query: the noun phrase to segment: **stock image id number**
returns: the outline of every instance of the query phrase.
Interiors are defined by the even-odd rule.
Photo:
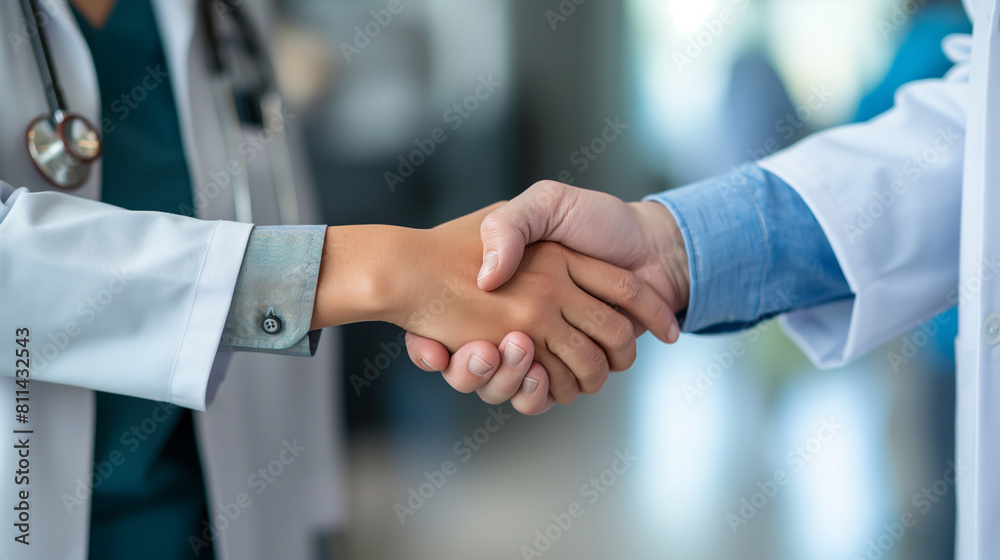
[[[14,365],[15,377],[15,412],[17,422],[24,424],[28,423],[29,401],[29,395],[28,384],[30,380],[30,351],[28,347],[30,336],[30,329],[25,327],[15,329]]]

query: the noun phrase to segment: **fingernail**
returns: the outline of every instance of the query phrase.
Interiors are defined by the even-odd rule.
[[[468,365],[469,371],[476,375],[481,376],[485,375],[493,369],[488,363],[483,360],[476,354],[472,354],[469,360],[469,364]]]
[[[482,266],[478,278],[480,279],[492,273],[498,267],[499,256],[496,251],[489,251],[484,257]]]
[[[537,380],[529,378],[525,378],[522,384],[522,390],[524,394],[529,396],[535,392],[539,384]]]
[[[428,370],[433,371],[437,371],[437,369],[432,366],[422,358],[418,361]]]
[[[507,343],[507,344],[504,350],[504,361],[509,366],[514,366],[522,361],[526,354],[525,350],[512,343]]]
[[[667,336],[669,340],[676,340],[679,336],[679,327],[677,323],[672,323],[668,330]]]

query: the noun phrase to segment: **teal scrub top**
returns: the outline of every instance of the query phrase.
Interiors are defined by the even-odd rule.
[[[205,486],[196,447],[191,411],[168,404],[113,394],[98,392],[89,555],[92,560],[146,560],[213,559],[211,547],[193,550],[192,539],[204,545],[207,525]],[[182,213],[193,208],[190,177],[184,153],[178,115],[161,38],[149,0],[119,0],[103,28],[95,29],[77,12],[77,20],[93,56],[101,92],[103,141],[102,170],[102,201],[127,209]],[[144,365],[136,362],[137,376]]]

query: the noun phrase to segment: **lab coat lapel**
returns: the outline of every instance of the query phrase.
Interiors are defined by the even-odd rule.
[[[50,41],[54,57],[58,58],[71,52],[73,66],[82,66],[83,72],[78,73],[75,80],[66,79],[62,86],[70,111],[81,113],[99,125],[100,97],[96,73],[88,45],[79,28],[67,2],[39,2],[39,9],[47,14],[56,26],[47,36]],[[70,48],[60,49],[61,44]],[[60,65],[57,71],[65,71]]]
[[[204,23],[199,21],[198,0],[153,0],[176,100],[185,153],[191,177],[196,216],[203,219],[235,220],[232,187],[232,178],[220,119],[212,94],[212,78],[207,62],[207,48],[203,30]]]
[[[998,444],[1000,386],[995,377],[1000,371],[1000,346],[987,344],[984,331],[988,316],[1000,313],[1000,279],[983,267],[983,263],[992,262],[1000,252],[1000,231],[995,215],[1000,207],[1000,161],[995,157],[1000,145],[1000,103],[995,95],[1000,89],[1000,36],[992,23],[997,15],[997,0],[979,0],[966,3],[976,23],[973,38],[972,63],[964,174],[960,271],[960,286],[978,286],[974,294],[961,302],[959,337],[956,342],[957,372],[956,465],[965,471],[958,479],[957,505],[958,509],[957,558],[964,560],[983,560],[994,557],[1000,546],[1000,488],[994,480],[1000,465],[1000,448]]]
[[[974,17],[974,16],[979,0],[963,0],[963,4],[966,10],[967,14],[969,14],[970,18]]]
[[[198,184],[200,164],[200,158],[196,148],[194,120],[191,109],[191,90],[190,61],[196,23],[197,7],[197,0],[153,0],[152,3],[170,75],[170,81],[177,107],[185,154],[193,186]]]

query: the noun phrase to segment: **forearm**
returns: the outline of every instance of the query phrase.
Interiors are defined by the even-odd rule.
[[[851,296],[851,291],[823,231],[808,208],[795,191],[779,179],[754,165],[746,165],[728,174],[647,198],[665,205],[676,221],[687,254],[690,285],[690,295],[682,327],[687,332],[721,332],[741,329],[783,312],[808,307]]]
[[[405,301],[405,284],[416,272],[402,261],[419,253],[420,230],[380,225],[331,227],[327,229],[312,318],[312,329],[366,321],[384,321],[397,322],[405,307],[399,303]]]

